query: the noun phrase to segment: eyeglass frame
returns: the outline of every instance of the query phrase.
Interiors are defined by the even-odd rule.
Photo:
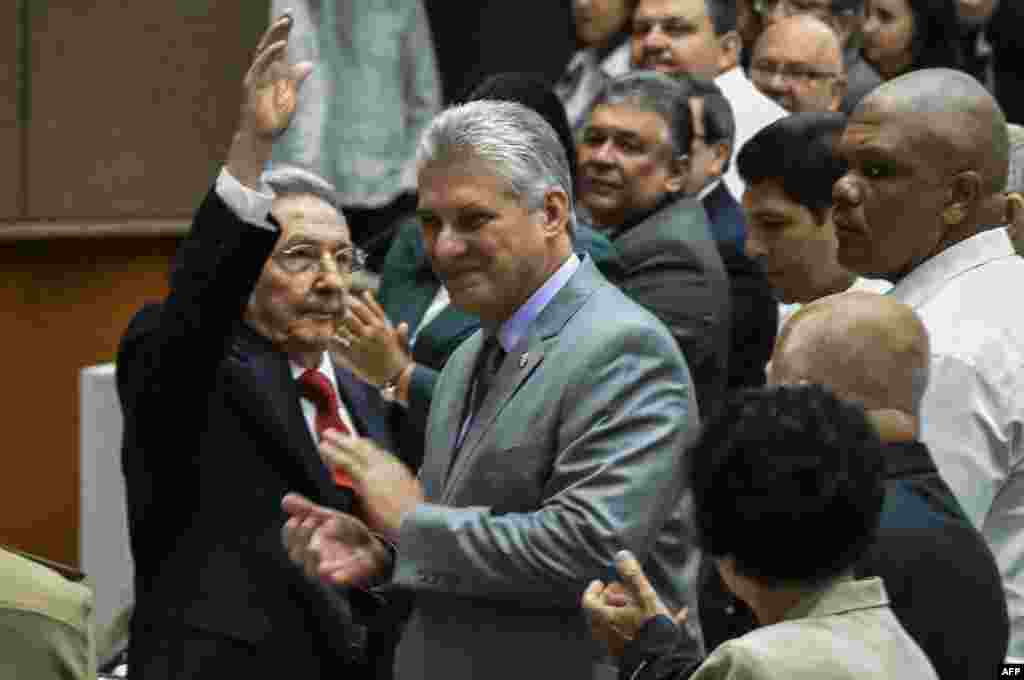
[[[784,81],[804,84],[831,79],[840,78],[843,74],[837,73],[829,73],[801,67],[795,71],[792,65],[787,64],[783,65],[776,64],[774,69],[770,71],[763,68],[752,62],[749,68],[751,80],[757,79],[761,80],[763,76],[767,76],[766,80],[771,80],[777,76],[781,77]],[[755,73],[760,73],[760,76],[755,76]]]
[[[322,274],[328,272],[324,263],[325,259],[334,263],[334,268],[342,275],[352,275],[365,269],[367,261],[367,255],[361,248],[351,246],[340,249],[332,253],[321,250],[317,259],[298,269],[294,269],[288,265],[284,264],[288,256],[301,249],[314,249],[310,244],[299,244],[276,252],[271,255],[271,259],[285,272],[292,275],[302,275],[311,273]],[[351,254],[351,258],[347,265],[338,264],[338,256],[346,253]]]
[[[824,12],[830,17],[838,17],[851,14],[851,10],[847,9],[837,9],[837,3],[833,0],[829,0],[827,6],[823,7],[819,6],[805,9],[799,9],[792,6],[793,0],[753,0],[751,4],[754,13],[762,17],[772,11],[765,6],[769,4],[774,5],[781,3],[786,4],[790,15],[805,14],[813,14]]]

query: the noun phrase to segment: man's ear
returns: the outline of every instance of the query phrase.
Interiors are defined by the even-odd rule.
[[[542,209],[542,224],[545,234],[551,238],[562,233],[568,233],[569,213],[570,213],[568,195],[561,189],[551,188],[545,192]]]
[[[727,142],[721,141],[713,144],[712,147],[714,155],[714,159],[709,170],[709,175],[716,177],[721,177],[731,155],[731,147]]]
[[[971,214],[976,210],[982,194],[982,179],[976,171],[964,171],[955,176],[950,186],[948,200],[942,214],[943,220],[947,226],[952,227],[958,226]]]
[[[847,80],[845,76],[840,76],[833,79],[832,86],[832,106],[831,111],[836,112],[840,110],[843,98],[845,97],[847,90]]]
[[[725,33],[717,37],[721,52],[719,59],[718,72],[720,74],[727,72],[738,65],[742,48],[742,41],[738,32],[734,30]]]
[[[669,174],[666,180],[665,186],[667,193],[674,194],[681,192],[684,188],[689,178],[691,166],[688,154],[671,158],[669,165]]]

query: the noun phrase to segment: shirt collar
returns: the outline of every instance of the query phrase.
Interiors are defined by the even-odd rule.
[[[337,385],[335,376],[329,354],[325,351],[322,355],[320,364],[317,368],[329,381],[337,394]],[[298,380],[307,369],[289,358],[289,364],[293,378]]]
[[[530,297],[514,314],[499,327],[498,334],[498,339],[503,349],[507,352],[511,352],[527,334],[532,324],[554,297],[565,285],[580,266],[580,260],[576,254],[572,253],[566,260]]]
[[[890,294],[898,300],[914,308],[924,304],[948,282],[966,272],[995,260],[1016,255],[1004,226],[986,230],[953,245],[920,264],[916,267],[895,285]]]
[[[889,600],[881,579],[877,577],[857,580],[853,579],[852,574],[848,573],[830,582],[824,587],[809,594],[783,615],[783,620],[790,620],[828,616],[857,610],[881,607],[889,605]]]
[[[698,201],[703,201],[711,193],[721,184],[723,180],[719,177],[710,183],[698,192],[697,197],[696,197]]]

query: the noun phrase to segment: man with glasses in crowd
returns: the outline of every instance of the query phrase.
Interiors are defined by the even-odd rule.
[[[769,25],[760,36],[755,46],[750,69],[750,79],[760,91],[792,113],[837,111],[842,101],[846,86],[841,46],[833,29],[812,15],[799,15],[784,18]]]
[[[294,488],[331,507],[349,510],[353,498],[346,479],[332,477],[316,451],[320,434],[328,428],[355,433],[389,444],[385,406],[375,391],[331,363],[325,350],[344,312],[346,293],[360,261],[328,183],[306,172],[283,170],[262,174],[275,142],[292,117],[297,89],[313,67],[308,61],[288,67],[283,60],[293,21],[285,15],[265,33],[244,83],[241,123],[216,184],[199,209],[174,263],[167,299],[144,308],[134,317],[118,349],[117,382],[125,420],[123,454],[130,536],[135,569],[135,604],[129,651],[132,675],[153,680],[177,678],[208,680],[233,676],[306,678],[367,676],[362,657],[376,657],[355,607],[368,614],[375,602],[367,593],[338,593],[306,580],[281,549],[278,536],[283,520],[279,498]]]
[[[755,10],[761,15],[766,27],[786,17],[805,14],[810,14],[833,27],[841,41],[846,77],[846,90],[840,109],[843,113],[850,113],[864,96],[882,82],[876,71],[863,60],[860,48],[860,36],[866,16],[865,0],[755,0]]]

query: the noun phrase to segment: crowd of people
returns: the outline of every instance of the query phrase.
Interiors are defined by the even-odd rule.
[[[172,265],[168,298],[138,311],[118,348],[117,385],[126,424],[122,454],[136,590],[127,657],[129,677],[147,680],[257,676],[424,679],[618,678],[632,680],[739,678],[985,678],[1024,658],[1024,319],[1003,302],[1024,285],[1024,197],[1019,195],[1013,76],[994,24],[1013,2],[954,0],[579,0],[546,4],[573,20],[576,41],[555,70],[474,68],[474,84],[452,96],[450,34],[436,27],[442,3],[399,2],[299,3],[273,19],[244,78],[240,122],[226,159]],[[495,10],[477,9],[480,41]],[[74,628],[81,640],[82,593],[76,594]]]

